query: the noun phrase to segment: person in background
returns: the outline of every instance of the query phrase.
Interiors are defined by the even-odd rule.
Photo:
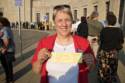
[[[0,38],[0,41],[1,39],[0,43],[2,43],[0,47],[1,47],[0,50],[0,57],[1,63],[4,69],[6,77],[6,83],[14,83],[14,79],[12,78],[14,78],[13,73],[13,66],[12,62],[15,61],[15,55],[14,57],[15,53],[15,45],[13,39],[13,34],[10,27],[10,23],[7,18],[3,17],[0,17],[0,33],[1,31],[2,35]]]
[[[76,34],[79,36],[86,38],[88,37],[88,26],[87,22],[86,17],[81,17],[81,22],[78,26]]]
[[[53,12],[53,19],[56,29],[56,34],[43,38],[40,40],[33,57],[32,60],[32,70],[37,73],[41,75],[41,82],[39,83],[88,83],[88,73],[93,67],[95,63],[95,59],[89,44],[89,42],[87,39],[80,37],[76,35],[72,35],[71,32],[73,18],[72,17],[71,9],[69,5],[64,4],[62,5],[58,5],[54,7]],[[83,56],[81,57],[82,61],[81,63],[76,64],[70,63],[72,64],[53,63],[50,62],[50,61],[53,56],[51,56],[51,52],[60,53],[74,53],[81,52],[84,54],[84,58]]]
[[[1,11],[0,13],[0,17],[3,17],[3,13]]]
[[[115,25],[117,21],[117,19],[113,12],[108,12],[106,19],[107,21],[108,26],[102,29],[102,31],[100,33],[100,37],[99,39],[100,43],[97,61],[98,65],[98,75],[100,83],[118,83],[117,79],[117,75],[118,59],[118,54],[119,50],[121,50],[123,46],[121,45],[124,43],[123,34],[122,30],[118,27],[115,26]]]
[[[98,42],[98,38],[103,27],[102,23],[98,21],[99,15],[97,11],[93,11],[89,18],[87,22],[88,22],[88,39],[92,48],[94,52],[95,57],[97,56],[98,46],[99,48]]]
[[[108,25],[106,19],[104,20],[99,20],[103,25],[105,27],[109,26]],[[120,25],[118,21],[117,21],[115,25],[113,26],[120,27]],[[106,16],[107,18],[107,16],[109,12],[107,12]]]
[[[71,30],[72,34],[76,34],[78,26],[81,22],[78,18],[75,22],[74,20],[72,24],[72,29]]]

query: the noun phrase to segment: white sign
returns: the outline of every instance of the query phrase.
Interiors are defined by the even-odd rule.
[[[81,62],[82,60],[81,56],[82,58],[82,53],[56,53],[52,52],[52,55],[50,59],[49,59],[51,63],[75,63],[76,64]]]
[[[15,0],[15,5],[18,6],[22,6],[22,0]]]

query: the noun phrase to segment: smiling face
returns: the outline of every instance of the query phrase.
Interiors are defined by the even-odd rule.
[[[70,15],[66,12],[62,11],[58,11],[55,17],[55,21],[54,19],[56,30],[57,30],[57,34],[61,35],[62,36],[66,36],[70,34],[72,25],[72,19]]]

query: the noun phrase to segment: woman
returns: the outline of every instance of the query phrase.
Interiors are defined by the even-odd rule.
[[[100,46],[98,54],[98,71],[100,82],[101,83],[118,83],[117,80],[117,75],[118,59],[118,52],[121,48],[122,50],[122,45],[124,41],[123,36],[122,30],[120,28],[113,26],[115,25],[117,21],[116,17],[113,12],[109,12],[107,15],[106,19],[108,24],[108,26],[102,29],[101,33],[100,34]]]
[[[75,35],[71,35],[72,16],[70,6],[68,5],[58,5],[54,7],[53,14],[53,19],[55,24],[56,30],[56,34],[52,35],[40,40],[39,44],[38,45],[32,60],[32,68],[34,72],[41,74],[41,79],[42,79],[40,83],[88,83],[88,72],[93,65],[94,63],[94,57],[92,54],[91,47],[90,49],[89,43],[85,38],[81,38],[81,37]],[[57,53],[65,52],[65,53],[69,52],[73,53],[78,52],[83,52],[84,54],[84,62],[80,64],[75,65],[73,64],[68,64],[54,63],[50,63],[51,56],[51,52],[59,52]],[[73,67],[73,69],[69,69]],[[54,68],[53,70],[51,69]],[[64,67],[65,66],[67,67]],[[56,73],[53,73],[54,72]],[[57,76],[59,77],[56,77]]]
[[[14,83],[13,76],[13,64],[12,63],[15,59],[14,55],[15,53],[15,47],[13,39],[13,35],[11,30],[10,27],[10,23],[7,18],[1,17],[0,18],[0,32],[2,33],[2,37],[1,35],[0,38],[1,42],[0,40],[1,46],[0,47],[1,47],[0,51],[0,55],[1,63],[4,69],[6,76],[6,83]]]

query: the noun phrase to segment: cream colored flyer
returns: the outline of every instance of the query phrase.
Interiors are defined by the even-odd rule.
[[[53,63],[75,63],[75,64],[80,62],[81,56],[82,58],[82,53],[56,53],[52,52],[52,55],[49,61]]]

